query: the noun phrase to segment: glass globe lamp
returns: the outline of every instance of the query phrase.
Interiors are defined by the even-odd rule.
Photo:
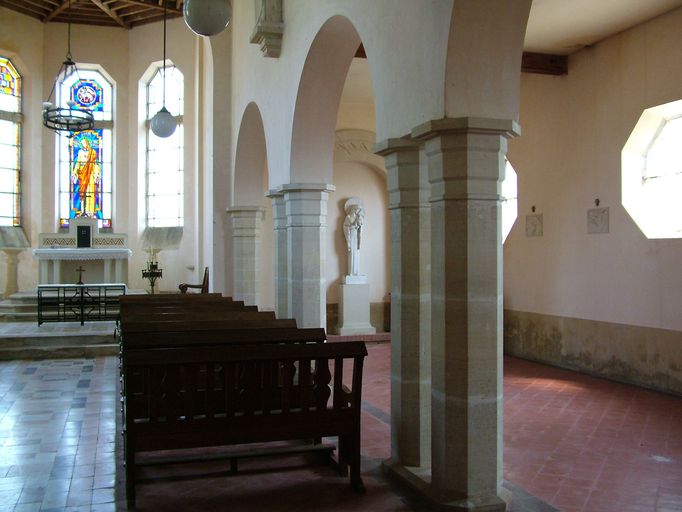
[[[228,0],[184,0],[184,18],[187,25],[192,31],[199,35],[207,36],[216,35],[227,27],[232,13]]]
[[[175,132],[177,125],[176,119],[174,117],[164,106],[154,116],[151,121],[151,130],[157,137],[166,138],[170,136]]]

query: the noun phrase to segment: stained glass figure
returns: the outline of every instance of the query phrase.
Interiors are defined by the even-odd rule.
[[[21,85],[21,77],[9,59],[0,56],[0,110],[10,112],[20,112]]]
[[[20,164],[21,146],[21,77],[12,63],[8,58],[0,56],[0,226],[19,226],[21,222],[20,214],[21,190],[20,186],[21,182]]]
[[[102,219],[102,179],[101,168],[102,162],[101,151],[103,130],[88,130],[74,133],[70,142],[71,153],[70,195],[71,199],[70,218],[85,216]]]
[[[75,108],[88,109],[93,112],[95,119],[95,129],[71,134],[61,134],[58,139],[59,207],[59,228],[68,227],[69,219],[79,216],[86,216],[98,219],[100,228],[111,228],[111,217],[113,158],[113,87],[102,72],[91,69],[79,69],[79,73],[65,77],[59,85],[58,95],[60,104],[72,99],[75,104]]]

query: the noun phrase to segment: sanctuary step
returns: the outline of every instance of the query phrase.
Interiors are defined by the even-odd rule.
[[[37,293],[34,291],[24,291],[12,294],[9,298],[0,301],[0,322],[37,322]]]
[[[79,322],[68,322],[38,325],[34,323],[24,322],[8,322],[0,323],[0,360],[66,358],[92,357],[117,355],[119,350],[118,344],[114,336],[115,321],[85,323],[82,327]]]

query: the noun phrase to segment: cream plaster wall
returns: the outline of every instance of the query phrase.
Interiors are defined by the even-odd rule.
[[[343,230],[343,222],[345,218],[344,205],[347,199],[352,196],[358,196],[363,200],[365,207],[365,224],[362,231],[360,268],[362,273],[368,276],[370,287],[370,302],[387,302],[390,289],[390,266],[389,229],[387,212],[388,198],[385,175],[359,162],[337,162],[334,166],[334,184],[337,190],[330,195],[328,206],[327,251],[327,303],[339,303],[339,287],[342,277],[347,274],[347,259],[348,255]]]
[[[162,60],[162,24],[154,23],[128,31],[117,28],[76,25],[72,27],[71,49],[75,61],[80,64],[98,64],[114,81],[116,100],[114,107],[114,185],[113,226],[115,232],[127,233],[133,253],[129,266],[129,286],[143,289],[148,285],[139,275],[148,255],[141,250],[138,239],[143,227],[144,183],[138,150],[144,138],[143,126],[138,117],[138,91],[140,79],[151,63]],[[41,102],[47,98],[66,51],[67,26],[59,23],[43,24],[28,17],[0,7],[0,49],[14,58],[24,77],[24,120],[22,174],[24,224],[29,240],[36,246],[39,232],[54,232],[57,227],[56,187],[54,134],[41,126]],[[206,75],[200,74],[210,48],[201,48],[200,41],[185,25],[181,18],[168,21],[168,58],[182,70],[185,78],[185,105],[184,116],[185,138],[185,223],[183,240],[179,250],[161,252],[159,259],[165,275],[159,284],[161,290],[177,290],[177,283],[198,281],[206,261],[210,261],[209,248],[214,244],[223,244],[221,232],[214,242],[207,230],[212,230],[211,210],[214,206],[205,199],[213,193],[213,185],[200,178],[199,168],[209,172],[213,164],[210,141],[204,144],[205,132],[198,130],[199,110],[205,105],[212,105],[211,88],[202,86],[217,73],[208,66]],[[19,289],[28,290],[37,285],[37,265],[28,249],[19,258]],[[216,40],[219,54],[223,56],[230,43],[229,37]],[[208,162],[199,159],[199,147],[206,151]],[[225,68],[222,64],[219,68],[221,83],[224,83]],[[216,202],[225,209],[227,197]],[[225,128],[216,132],[224,138],[227,133]],[[4,287],[4,270],[0,278],[0,287]],[[220,176],[217,190],[224,190]],[[200,199],[208,203],[200,208]]]
[[[36,243],[42,227],[41,204],[43,186],[41,156],[43,133],[41,118],[41,106],[43,99],[43,25],[38,21],[0,6],[0,53],[11,58],[23,78],[22,110],[24,117],[22,125],[22,139],[25,149],[22,155],[22,223],[30,243]],[[18,284],[20,290],[30,289],[37,284],[38,267],[29,250],[25,250],[18,256]],[[0,290],[4,290],[6,276],[3,262],[0,272]],[[3,254],[0,261],[6,261]]]
[[[570,56],[568,75],[563,77],[523,75],[520,119],[524,136],[511,141],[509,154],[519,176],[519,218],[505,245],[505,309],[574,318],[682,331],[682,272],[682,240],[647,240],[620,204],[621,150],[642,111],[647,108],[682,98],[682,32],[682,8]],[[593,207],[596,198],[610,210],[610,234],[586,235],[586,210]],[[524,222],[533,204],[544,217],[544,237],[525,237]]]

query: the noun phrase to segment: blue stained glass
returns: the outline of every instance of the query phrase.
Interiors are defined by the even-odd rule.
[[[80,79],[73,84],[71,88],[71,98],[75,103],[77,108],[82,109],[88,109],[95,112],[103,111],[103,89],[95,80],[89,79]]]
[[[70,208],[69,217],[85,216],[102,219],[102,143],[103,130],[96,129],[74,133],[69,142],[71,167],[70,176]]]

